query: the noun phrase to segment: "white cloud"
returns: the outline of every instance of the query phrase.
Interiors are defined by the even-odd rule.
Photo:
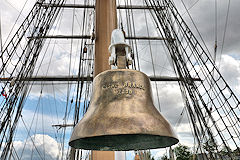
[[[177,84],[165,84],[161,85],[158,82],[159,96],[163,115],[174,125],[179,117],[183,107],[182,97],[179,88]],[[213,2],[209,3],[205,0],[197,2],[199,3],[192,9],[190,11],[196,23],[204,37],[207,41],[207,45],[213,48],[214,37],[213,12]],[[237,56],[234,58],[228,55],[223,55],[222,58],[220,69],[223,75],[236,92],[234,93],[240,93],[240,63]],[[231,7],[232,8],[231,13],[228,32],[232,35],[227,37],[225,46],[227,51],[222,54],[230,53],[231,50],[235,50],[234,55],[239,55],[239,32],[237,32],[239,25],[238,7],[239,1],[237,0],[233,0]],[[67,44],[60,44],[54,53],[48,76],[49,75],[68,75],[69,55],[63,56],[69,53],[70,49],[69,41],[65,41]],[[18,12],[8,4],[2,2],[1,7],[2,11],[3,37],[5,39],[16,19]],[[72,11],[66,11],[69,13],[66,14],[60,29],[58,30],[58,34],[67,34],[71,33],[71,29],[70,25]],[[219,27],[219,31],[223,31],[224,22],[226,10],[226,2],[219,2],[219,16],[221,19]],[[162,73],[160,67],[166,58],[159,58],[157,54],[153,54],[157,74]],[[190,133],[190,129],[188,126],[186,117],[185,117],[177,130],[178,133]],[[48,67],[48,64],[51,53],[50,54],[51,49],[50,48],[40,70],[40,74],[44,74]],[[63,96],[56,96],[57,99],[66,95],[66,85],[60,85],[55,88],[57,93],[63,93]],[[23,2],[18,0],[8,0],[17,10],[21,10]],[[58,121],[52,119],[53,117],[43,115],[47,126],[52,127],[50,126]],[[152,74],[152,69],[150,63],[146,65],[143,61],[141,64],[145,65],[143,69],[145,71],[150,75]],[[146,53],[141,54],[140,57],[151,62],[149,50],[145,50]],[[142,32],[146,34],[146,30],[142,30],[142,27],[146,24],[136,25],[138,34]],[[155,86],[153,84],[153,92],[155,105],[158,109]],[[33,93],[37,93],[33,96],[39,96],[40,88],[39,86],[33,88]],[[183,138],[180,140],[189,145],[193,143],[189,138]],[[23,118],[30,123],[30,119],[33,115],[33,113],[29,113]],[[76,58],[79,56],[76,48],[72,59]],[[27,9],[23,14],[26,15],[28,11],[32,6],[28,4]],[[159,44],[153,50],[155,53],[159,52]],[[21,141],[16,141],[16,146],[21,146],[23,145]],[[143,16],[136,16],[139,22],[143,20]],[[53,93],[52,89],[47,86],[46,89],[49,93]],[[188,6],[192,5],[193,1],[187,1]],[[76,71],[78,67],[74,66],[72,70]],[[162,155],[162,151],[159,151],[158,155]],[[170,74],[167,69],[164,73]],[[41,136],[39,136],[38,140],[41,140]],[[166,65],[171,69],[169,64]],[[202,8],[204,8],[204,12],[202,12]],[[21,25],[19,21],[17,25]],[[150,29],[154,28],[152,25]],[[219,43],[219,50],[221,46]],[[23,19],[22,15],[20,21],[21,20]],[[76,64],[78,64],[77,60]]]
[[[240,86],[240,60],[234,58],[228,55],[223,55],[221,59],[221,61],[219,65],[220,67],[220,71],[223,76],[225,79],[229,84],[234,89],[239,92]]]
[[[43,131],[43,130],[47,133],[55,133],[55,131],[53,131],[57,128],[53,128],[52,125],[58,124],[63,122],[62,117],[57,117],[57,115],[52,115],[52,113],[44,114],[40,112],[39,111],[38,113],[36,108],[36,112],[35,114],[33,110],[28,110],[24,109],[22,112],[23,119],[25,124],[29,127],[31,126],[31,129],[35,130],[38,132]],[[25,131],[25,127],[21,120],[19,124],[19,129],[24,129]],[[34,106],[30,106],[33,108],[31,109],[35,109],[35,107]],[[51,108],[45,107],[49,109]],[[45,112],[47,112],[46,110]],[[31,125],[32,123],[32,127]],[[37,108],[37,105],[36,107]],[[52,109],[53,111],[53,108]]]
[[[13,145],[17,153],[19,158],[22,157],[21,159],[27,160],[34,159],[36,160],[41,159],[57,159],[61,153],[59,146],[61,145],[56,141],[56,140],[49,136],[47,135],[37,134],[30,137],[24,141],[15,141],[14,140]]]
[[[180,133],[185,134],[189,134],[187,133],[191,134],[191,130],[190,125],[189,123],[183,123],[185,124],[181,123],[179,126],[175,127],[175,131],[176,129],[177,133],[182,134]]]
[[[170,121],[173,127],[175,126],[176,122],[179,117],[184,105],[182,100],[181,93],[177,84],[166,84],[162,85],[158,84],[158,92],[159,94],[162,111],[161,113],[165,116],[166,119]],[[228,55],[223,55],[221,59],[220,71],[227,82],[235,92],[239,97],[240,85],[240,61],[235,58]],[[175,130],[178,135],[181,144],[188,145],[186,146],[193,147],[193,138],[190,123],[187,118],[186,113],[185,111],[183,114],[183,118],[179,124],[180,125],[175,128]],[[155,105],[158,109],[155,86],[153,83],[152,89],[153,87],[153,92]],[[218,120],[219,115],[215,115],[214,118]],[[220,126],[218,127],[225,127],[221,124],[219,124]],[[213,128],[213,132],[215,131]]]
[[[167,155],[168,151],[168,149],[154,149],[156,150],[151,150],[151,154],[152,153],[154,158],[157,160],[164,156],[165,155]]]
[[[184,106],[180,90],[178,85],[176,84],[178,83],[171,82],[169,83],[157,83],[158,85],[159,103],[160,101],[161,114],[163,114],[168,121],[174,126],[181,113]],[[156,88],[154,83],[151,84],[153,84],[152,87],[153,92],[154,102],[156,108],[159,108],[157,94]],[[181,121],[185,123],[185,120]]]

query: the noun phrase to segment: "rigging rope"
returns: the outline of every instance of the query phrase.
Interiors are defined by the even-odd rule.
[[[202,42],[205,47],[206,51],[208,52],[209,56],[211,56],[210,51],[209,51],[207,46],[202,36],[195,23],[191,15],[190,14],[190,13],[185,4],[183,0],[181,0],[182,3],[188,15],[196,30]]]
[[[221,59],[223,52],[225,41],[226,35],[228,24],[229,15],[230,9],[231,0],[228,0],[227,10],[225,23],[223,36],[221,50],[220,54],[219,67],[220,69]]]
[[[139,55],[137,41],[135,38],[134,43],[132,43],[133,46],[132,47],[133,51],[132,58],[134,61],[134,68],[136,71],[136,69],[140,71],[141,69],[139,59]],[[136,30],[134,18],[133,9],[130,9],[131,13],[132,20],[133,36],[136,37]],[[130,0],[130,5],[132,8],[132,0]],[[136,65],[137,63],[137,67]]]
[[[187,12],[186,10],[181,16],[183,16],[187,13],[188,10],[189,11],[201,0],[199,0],[195,1],[187,10]]]
[[[8,41],[8,39],[9,39],[11,34],[17,23],[21,15],[24,17],[22,14],[23,10],[24,10],[26,5],[29,0],[26,0],[20,12],[13,6],[12,5],[12,4],[7,1],[6,2],[8,3],[19,12],[19,13],[16,20],[15,20],[14,24],[11,29],[8,35],[4,44],[2,45],[5,46]]]
[[[68,83],[67,88],[67,93],[66,106],[65,106],[66,108],[64,118],[64,125],[68,124],[67,123],[67,115],[69,111],[67,110],[70,110],[69,107],[69,99],[71,90],[71,86],[70,83]],[[69,64],[68,75],[70,78],[71,72],[72,59],[73,45],[73,39],[71,39],[70,49],[69,60]],[[74,28],[75,16],[75,8],[73,8],[72,17],[71,35],[73,36],[74,32]],[[64,156],[64,148],[66,127],[64,127],[63,130],[62,148],[62,160],[63,160]],[[70,107],[71,109],[72,102],[70,105]],[[75,6],[75,0],[73,2]]]
[[[211,56],[203,49],[198,41],[186,24],[177,10],[173,2],[169,0],[146,0],[145,2],[150,6],[154,8],[154,12],[157,20],[156,22],[162,27],[159,31],[163,37],[170,39],[174,38],[174,41],[168,40],[164,41],[168,49],[174,63],[178,75],[184,79],[187,77],[197,77],[203,79],[199,84],[188,80],[180,82],[181,92],[187,97],[186,101],[187,107],[198,143],[201,150],[206,144],[207,148],[202,151],[205,152],[209,152],[211,160],[212,158],[213,160],[216,155],[222,159],[224,156],[221,151],[220,147],[224,147],[228,150],[227,155],[229,158],[233,159],[233,155],[229,146],[230,145],[235,147],[239,151],[240,134],[239,129],[240,125],[238,115],[240,109],[239,107],[240,103],[238,99],[224,79],[213,61]],[[213,106],[213,110],[208,108],[208,98]],[[161,6],[166,6],[166,10],[157,10]],[[211,145],[207,142],[211,142],[214,150],[207,149]],[[211,88],[212,81],[214,81],[214,86]],[[215,76],[211,74],[214,70]],[[214,92],[212,97],[210,91]],[[176,32],[177,29],[181,32]],[[173,27],[173,21],[175,25]]]
[[[156,77],[155,64],[153,59],[152,48],[150,40],[148,40],[150,55],[152,63],[152,67],[154,76],[155,79]],[[157,92],[158,107],[160,112],[161,112],[161,108],[159,96],[158,86],[156,81],[155,80],[156,94]],[[144,11],[144,15],[146,24],[147,34],[149,38],[150,36],[148,25],[146,13],[145,9]]]
[[[215,40],[214,51],[214,55],[213,59],[216,64],[217,47],[218,47],[218,11],[217,6],[218,8],[217,1],[218,0],[215,0]]]
[[[0,11],[0,54],[2,54],[3,50],[2,37],[2,24],[1,13],[1,9]],[[2,62],[3,64],[3,56],[1,60]]]
[[[35,143],[35,140],[32,139],[32,137],[30,135],[28,135],[30,137],[30,140],[31,140],[35,149],[35,148],[40,158],[43,160],[43,158]],[[27,129],[27,127],[25,121],[22,119],[22,116],[21,119],[24,125],[24,126]],[[35,137],[35,134],[34,137]],[[34,139],[35,139],[35,138]]]
[[[3,125],[0,130],[3,137],[7,142],[5,146],[1,155],[2,158],[5,159],[11,151],[9,151],[16,126],[19,118],[21,114],[23,105],[29,88],[28,86],[24,87],[25,82],[21,82],[21,86],[19,83],[14,84],[15,90],[16,91],[12,92],[13,87],[10,92],[11,94],[7,101],[3,107],[5,108],[9,107],[8,113],[4,117],[4,121]],[[20,56],[17,64],[12,72],[11,70],[10,76],[13,76],[13,74],[16,69],[16,67],[19,63],[22,64],[22,69],[18,71],[18,75],[17,78],[29,77],[33,74],[34,68],[36,64],[37,58],[42,47],[42,40],[37,40],[31,41],[31,42],[26,45],[28,50],[25,50],[23,52],[27,51],[27,53],[24,57],[24,62],[21,61]],[[34,9],[37,5],[33,7],[32,13],[34,10],[35,14],[30,13],[23,23],[24,26],[27,22],[28,27],[24,28],[21,27],[15,35],[18,39],[19,35],[20,37],[19,33],[24,29],[26,30],[30,26],[32,21],[27,21],[31,14],[33,20],[36,14],[40,14],[39,19],[35,21],[35,28],[33,32],[37,31],[39,26],[38,35],[45,34],[49,31],[49,29],[52,25],[55,19],[57,14],[53,13],[58,13],[59,9],[55,8],[50,8],[50,10],[46,9],[45,14],[41,14]],[[6,66],[6,62],[11,58],[13,53],[15,53],[15,49],[10,54],[8,48],[4,50],[8,56],[8,60],[3,63],[2,70],[4,70]],[[14,47],[15,43],[10,43],[10,47]],[[13,119],[13,124],[11,124],[11,116]],[[21,39],[19,40],[16,45],[20,43]],[[23,94],[22,95],[18,101],[19,95]],[[8,137],[4,136],[9,132]],[[20,35],[22,37],[25,35]],[[43,26],[46,25],[46,28]],[[36,43],[36,45],[33,44]],[[33,52],[33,54],[30,53]],[[14,117],[15,113],[15,119]],[[1,145],[2,146],[2,140]]]

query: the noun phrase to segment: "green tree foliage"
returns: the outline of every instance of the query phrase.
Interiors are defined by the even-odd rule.
[[[229,153],[230,155],[232,151],[230,147],[228,146],[223,146],[220,152],[221,152],[222,155],[227,156],[228,156]]]
[[[155,160],[153,156],[151,154],[150,150],[142,150],[144,151],[140,151],[138,154],[140,158],[140,159],[147,160]]]
[[[214,140],[209,139],[208,141],[204,143],[203,147],[207,153],[205,154],[207,154],[211,157],[215,159],[216,159],[217,155],[217,151],[218,153],[217,148],[218,146],[212,141]]]
[[[166,154],[164,154],[161,158],[161,160],[170,160],[168,159]]]
[[[208,152],[212,154],[214,153],[217,147],[212,140],[210,140],[206,142],[203,146],[204,149]]]
[[[233,152],[235,156],[240,156],[240,148],[238,146]]]
[[[154,160],[154,157],[152,157],[150,150],[148,150],[144,152],[146,158],[144,159],[150,160]]]
[[[189,147],[188,147],[184,145],[179,144],[174,150],[174,151],[176,155],[177,160],[189,160],[190,159],[192,155],[190,151]]]

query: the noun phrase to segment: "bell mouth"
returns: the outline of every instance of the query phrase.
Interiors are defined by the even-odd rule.
[[[171,146],[179,142],[177,138],[165,136],[152,135],[146,134],[126,134],[122,135],[111,135],[103,136],[89,137],[77,139],[70,142],[68,144],[74,148],[79,149],[79,148],[87,150],[92,150],[113,151],[120,151],[137,150],[154,149],[159,148],[163,148]]]

